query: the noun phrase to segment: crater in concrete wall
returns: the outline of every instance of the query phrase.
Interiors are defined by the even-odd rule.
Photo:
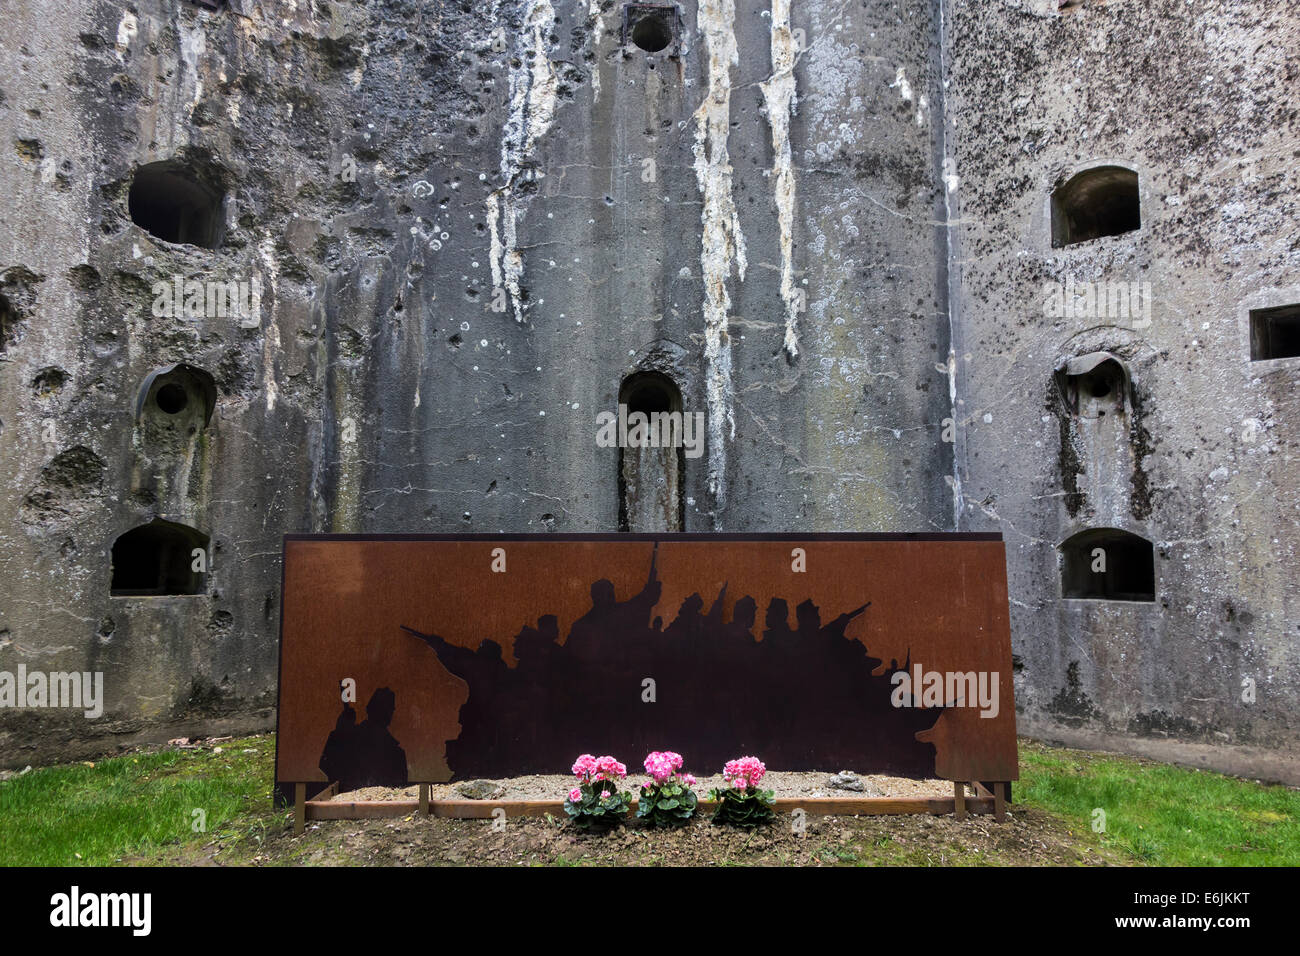
[[[36,485],[24,499],[20,511],[21,519],[28,524],[43,525],[59,523],[68,519],[80,517],[95,500],[102,496],[102,484],[107,463],[90,449],[80,444],[60,453],[45,466]]]
[[[22,266],[15,266],[5,271],[0,277],[0,353],[4,353],[12,346],[21,341],[26,324],[35,304],[35,285],[41,281],[41,277]]]

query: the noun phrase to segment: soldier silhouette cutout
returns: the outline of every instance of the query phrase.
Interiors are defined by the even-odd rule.
[[[405,752],[389,731],[396,708],[395,694],[390,688],[382,687],[375,691],[366,707],[367,719],[358,724],[353,706],[346,702],[327,741],[318,764],[329,780],[338,782],[341,793],[369,786],[406,787],[408,782],[408,771]]]
[[[643,753],[684,741],[694,767],[717,766],[739,753],[759,753],[770,766],[791,770],[836,769],[861,763],[866,755],[883,772],[920,777],[934,775],[934,745],[917,740],[916,734],[934,727],[943,708],[894,708],[890,701],[896,663],[874,675],[883,662],[846,633],[850,622],[867,611],[870,601],[823,624],[820,609],[809,599],[795,605],[795,629],[789,628],[790,603],[778,596],[767,603],[761,637],[755,633],[759,604],[751,595],[738,597],[726,621],[726,583],[709,605],[698,592],[686,597],[671,622],[653,615],[663,588],[656,571],[657,545],[644,588],[631,598],[619,602],[614,585],[604,578],[591,585],[591,608],[574,622],[562,644],[555,614],[541,615],[535,628],[526,624],[514,638],[515,666],[506,666],[499,643],[485,638],[473,650],[403,624],[402,629],[428,644],[445,668],[468,684],[468,697],[460,712],[461,734],[446,744],[446,760],[456,778],[557,772],[581,752]],[[654,680],[654,701],[645,700],[645,679]]]

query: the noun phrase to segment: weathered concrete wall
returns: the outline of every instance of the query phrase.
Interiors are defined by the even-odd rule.
[[[54,710],[0,712],[0,764],[52,759],[192,730],[268,726],[275,690],[280,534],[290,531],[616,531],[619,520],[619,450],[596,445],[596,414],[615,410],[622,381],[638,370],[669,375],[687,411],[706,413],[707,448],[684,466],[685,530],[1001,530],[1007,539],[1022,728],[1277,776],[1294,774],[1297,602],[1294,394],[1300,362],[1248,363],[1244,309],[1299,300],[1295,223],[1296,14],[1251,2],[1185,4],[1106,4],[1059,16],[1040,0],[683,2],[679,45],[654,55],[621,43],[622,5],[600,0],[317,2],[234,0],[215,14],[180,0],[16,2],[7,5],[0,54],[2,332],[0,450],[6,464],[0,519],[0,669],[103,670],[108,702],[99,720]],[[225,240],[214,250],[158,241],[130,220],[127,191],[141,165],[175,158],[225,191]],[[1120,526],[1158,543],[1156,602],[1062,601],[1057,546],[1078,529]],[[198,596],[110,597],[112,541],[158,516],[211,536],[212,567]],[[1049,192],[1064,176],[1101,159],[1139,171],[1142,230],[1060,250],[1050,248]],[[1106,423],[1073,420],[1052,390],[1058,361],[1103,348],[1127,360],[1134,381],[1132,409]],[[1067,279],[1150,281],[1153,320],[1142,328],[1043,316],[1043,282]],[[212,421],[161,433],[135,407],[148,375],[177,361],[208,371],[218,390]],[[153,283],[173,278],[261,283],[257,320],[156,316]],[[1257,701],[1241,702],[1242,678],[1257,681]]]
[[[280,535],[288,531],[617,530],[618,449],[596,447],[596,413],[615,409],[621,380],[638,369],[666,372],[708,424],[706,454],[685,464],[686,530],[951,529],[951,447],[935,439],[949,399],[937,10],[926,0],[887,4],[685,2],[678,56],[621,46],[621,4],[534,1],[483,3],[234,1],[215,14],[178,0],[18,2],[6,6],[0,61],[1,168],[0,261],[14,325],[0,360],[0,447],[6,464],[0,522],[0,669],[104,670],[107,702],[101,719],[47,710],[0,712],[0,764],[52,759],[199,728],[266,726],[275,691]],[[131,222],[126,197],[140,165],[176,158],[226,190],[226,241],[215,251],[159,241]],[[211,535],[213,567],[199,596],[110,597],[110,549],[118,534],[159,516]],[[136,396],[151,371],[178,361],[209,371],[219,392],[210,424],[159,443],[135,415]],[[173,278],[262,283],[258,321],[155,316],[153,285]]]
[[[953,0],[945,17],[948,139],[955,164],[952,307],[961,403],[958,462],[963,498],[961,529],[1002,531],[1007,539],[1021,731],[1300,782],[1295,701],[1300,688],[1300,584],[1295,571],[1300,538],[1298,358],[1251,363],[1246,310],[1300,301],[1297,183],[1300,17],[1291,6],[1252,2],[1111,2],[1059,16],[1035,2]],[[1156,544],[1156,601],[1061,600],[1058,545],[1077,530],[1112,526],[1140,534]],[[1119,163],[1139,174],[1142,224],[1138,231],[1053,249],[1048,196],[1065,177],[1098,162]],[[1133,377],[1130,413],[1101,428],[1062,410],[1051,374],[1058,361],[1102,349],[1126,359]],[[1044,311],[1045,282],[1149,281],[1153,308],[1144,318],[1054,316]],[[1242,699],[1246,678],[1256,685],[1254,703]]]

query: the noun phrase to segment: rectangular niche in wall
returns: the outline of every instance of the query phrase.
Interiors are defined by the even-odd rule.
[[[1253,310],[1249,312],[1251,361],[1285,358],[1300,357],[1300,303],[1279,307]]]
[[[1084,530],[1061,544],[1062,598],[1151,602],[1155,600],[1154,550],[1150,540],[1114,527]]]

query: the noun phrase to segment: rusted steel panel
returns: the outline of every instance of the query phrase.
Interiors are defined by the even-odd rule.
[[[964,780],[1014,780],[1018,775],[1004,550],[998,535],[621,535],[287,536],[285,540],[277,781],[391,785],[532,773],[564,773],[579,752],[612,753],[634,768],[649,749],[677,749],[696,773],[718,772],[726,759],[751,752],[780,770],[839,770]],[[340,683],[355,681],[356,704],[341,702]]]

